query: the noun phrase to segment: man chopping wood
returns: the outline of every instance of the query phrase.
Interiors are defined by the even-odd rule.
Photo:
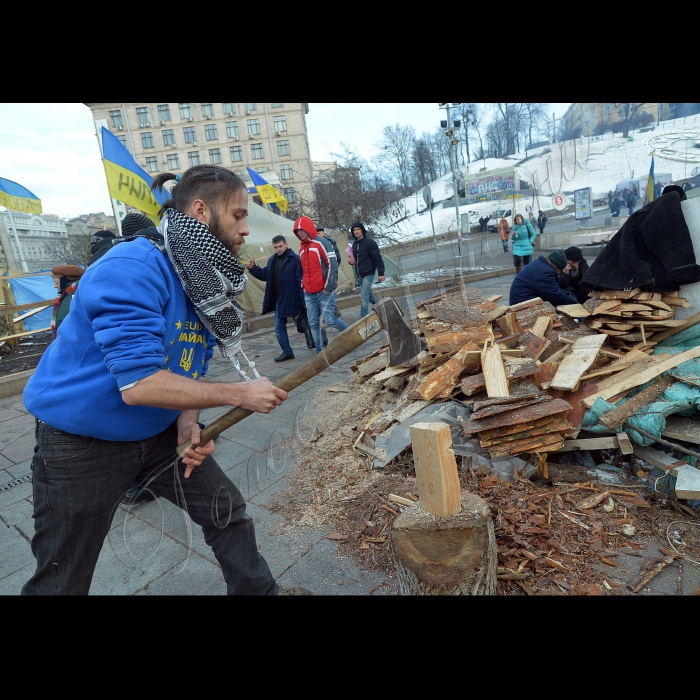
[[[511,285],[509,302],[510,306],[538,297],[554,306],[574,304],[578,303],[576,296],[560,288],[559,281],[559,276],[567,265],[567,257],[563,251],[553,251],[546,257],[541,255],[533,262],[523,267],[515,277]]]
[[[119,503],[133,481],[185,509],[198,525],[220,564],[229,594],[276,595],[281,592],[256,544],[254,526],[241,493],[213,458],[214,442],[200,444],[199,411],[204,407],[235,406],[267,414],[287,399],[287,393],[263,378],[233,383],[202,382],[216,345],[238,370],[243,313],[235,299],[247,283],[243,265],[235,256],[248,234],[248,195],[244,181],[224,167],[194,166],[180,176],[168,172],[155,177],[152,190],[177,180],[160,212],[160,226],[118,245],[86,270],[71,306],[71,322],[48,348],[24,391],[25,406],[36,418],[36,446],[32,464],[35,531],[31,547],[38,563],[34,574],[22,589],[22,594],[88,594],[95,566]],[[177,446],[190,439],[193,445],[177,460]]]

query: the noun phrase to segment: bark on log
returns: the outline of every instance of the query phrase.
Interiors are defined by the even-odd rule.
[[[488,504],[482,498],[465,491],[462,495],[461,512],[443,519],[422,510],[419,502],[410,507],[395,519],[391,535],[391,549],[397,568],[400,595],[496,595],[497,549],[494,527]]]

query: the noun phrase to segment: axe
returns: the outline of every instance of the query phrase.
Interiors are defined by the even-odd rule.
[[[403,319],[401,310],[392,298],[387,298],[375,305],[372,312],[343,331],[318,354],[301,366],[275,383],[277,387],[289,392],[320,373],[329,366],[358,348],[371,338],[385,329],[389,337],[390,357],[389,367],[394,367],[412,359],[426,348],[426,343],[410,330]],[[253,411],[240,408],[233,408],[202,430],[200,434],[200,446],[205,444],[219,435],[225,430],[249,416]],[[192,444],[190,439],[177,447],[178,456],[183,457]]]

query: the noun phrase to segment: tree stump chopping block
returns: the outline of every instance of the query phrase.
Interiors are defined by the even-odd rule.
[[[461,502],[461,512],[445,517],[438,517],[422,509],[419,501],[395,518],[391,534],[391,549],[396,564],[400,595],[495,595],[497,576],[497,548],[494,527],[488,504],[481,498],[469,492],[463,492]]]

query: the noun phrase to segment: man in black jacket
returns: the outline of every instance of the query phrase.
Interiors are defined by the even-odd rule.
[[[588,264],[584,257],[581,249],[575,246],[571,246],[564,251],[567,260],[567,264],[558,276],[560,287],[565,290],[575,295],[581,305],[588,300],[589,290],[580,287],[580,283],[584,275],[589,268]]]
[[[565,253],[561,251],[552,251],[547,257],[541,256],[523,268],[515,277],[511,285],[509,301],[510,306],[538,297],[554,306],[577,304],[577,298],[572,294],[560,288],[558,278],[567,263],[567,259]]]
[[[366,228],[359,220],[351,224],[351,233],[354,239],[352,246],[354,262],[360,279],[361,293],[361,319],[369,313],[369,303],[376,304],[379,300],[372,291],[375,273],[379,275],[378,279],[380,283],[385,280],[384,265],[377,243],[366,235]]]
[[[631,217],[635,206],[637,202],[637,198],[633,190],[628,190],[628,196],[627,194],[626,204],[628,208],[628,212]]]
[[[303,307],[302,272],[299,256],[288,246],[285,237],[279,234],[272,239],[275,254],[270,257],[265,268],[258,267],[254,260],[250,259],[246,262],[247,268],[256,279],[266,283],[262,311],[263,315],[275,311],[275,332],[282,354],[274,358],[275,363],[295,359],[289,340],[286,326],[289,317],[295,318]]]

